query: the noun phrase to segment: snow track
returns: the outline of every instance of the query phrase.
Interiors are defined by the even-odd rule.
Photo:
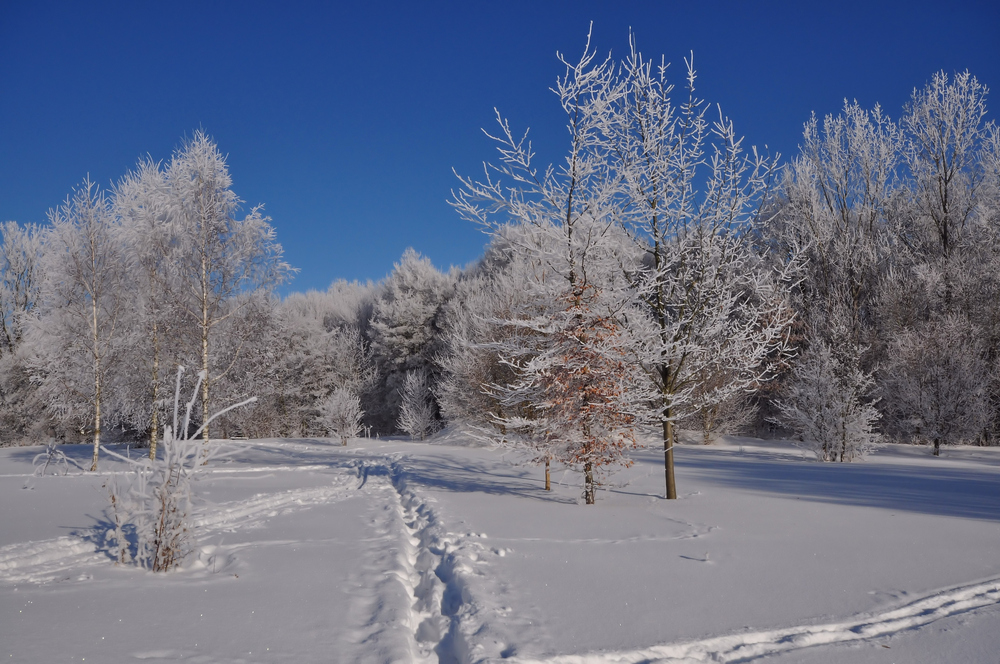
[[[493,615],[477,602],[470,590],[470,579],[484,574],[475,568],[484,562],[491,550],[479,541],[486,536],[473,533],[457,534],[446,531],[432,506],[433,500],[424,498],[408,483],[405,466],[396,458],[372,459],[359,468],[363,490],[371,492],[375,502],[382,502],[387,521],[378,527],[392,547],[376,559],[376,564],[388,569],[368,600],[367,619],[358,640],[362,651],[356,661],[408,661],[425,663],[462,664],[487,660],[490,654],[474,642],[474,636],[484,631],[484,616]]]
[[[354,493],[355,487],[353,478],[345,474],[329,485],[283,491],[283,492],[257,494],[248,499],[202,506],[197,512],[193,521],[196,528],[202,531],[221,530],[231,530],[241,527],[248,527],[258,524],[265,519],[277,516],[286,512],[314,505],[339,501]]]
[[[0,584],[40,583],[86,577],[86,574],[80,574],[81,569],[110,563],[108,555],[98,552],[93,542],[77,537],[63,536],[55,539],[13,544],[0,548]]]
[[[522,664],[625,664],[727,663],[749,662],[761,657],[818,646],[853,642],[888,637],[927,625],[938,620],[977,609],[1000,604],[1000,577],[940,591],[901,607],[874,614],[865,614],[848,621],[736,634],[674,644],[669,644],[631,651],[558,656],[545,659],[513,659]]]
[[[96,543],[104,541],[104,532],[95,529],[83,532],[78,536],[65,536],[54,539],[19,543],[0,547],[0,584],[33,583],[37,584],[75,579],[84,580],[90,576],[80,573],[81,569],[112,563],[113,557]],[[354,478],[345,473],[327,485],[256,495],[248,499],[201,506],[192,521],[199,539],[220,531],[228,531],[260,525],[266,519],[309,506],[339,501],[353,494],[356,484]]]

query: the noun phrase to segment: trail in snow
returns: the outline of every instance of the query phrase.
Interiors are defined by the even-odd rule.
[[[622,664],[657,663],[664,664],[695,663],[725,663],[748,662],[763,656],[825,645],[838,644],[891,636],[907,630],[922,627],[938,620],[977,609],[1000,604],[1000,577],[938,592],[898,608],[841,622],[802,626],[729,635],[688,642],[661,645],[630,651],[567,655],[541,659],[513,659],[521,664]]]
[[[287,511],[318,504],[334,502],[345,498],[354,492],[356,483],[352,477],[346,475],[336,479],[332,484],[316,487],[289,490],[281,492],[257,494],[248,499],[200,506],[193,520],[194,527],[202,531],[209,531],[218,529],[227,530],[249,527],[257,524],[265,519],[277,516]]]
[[[506,645],[491,638],[494,633],[491,621],[511,610],[496,603],[503,592],[494,592],[491,598],[475,597],[471,591],[472,581],[481,582],[489,577],[485,567],[493,556],[504,556],[507,550],[486,546],[484,533],[450,533],[436,514],[432,499],[426,497],[408,482],[405,465],[396,457],[371,458],[358,469],[363,478],[361,490],[369,493],[373,505],[382,505],[380,516],[372,525],[383,538],[374,551],[365,579],[380,578],[368,592],[358,596],[355,614],[364,621],[355,630],[357,652],[344,660],[363,662],[406,661],[424,664],[454,664],[500,658]]]
[[[80,571],[97,565],[110,563],[108,555],[98,552],[93,542],[77,537],[64,536],[55,539],[31,542],[26,542],[0,547],[0,583],[10,584],[25,583],[46,583],[60,578],[65,579],[86,577],[86,571],[82,575]]]
[[[111,557],[94,542],[104,542],[104,533],[94,530],[82,532],[79,536],[63,536],[55,539],[18,543],[0,547],[0,584],[45,583],[59,579],[86,578],[86,574],[77,574],[79,569],[110,563]],[[192,520],[199,539],[211,535],[213,531],[226,531],[257,526],[266,519],[309,506],[340,501],[352,494],[356,486],[356,479],[345,472],[328,485],[255,495],[248,499],[199,506]]]

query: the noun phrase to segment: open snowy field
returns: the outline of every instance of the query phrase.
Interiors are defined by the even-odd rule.
[[[34,476],[32,458],[45,448],[0,449],[0,660],[15,662],[473,662],[509,659],[522,662],[997,662],[1000,646],[1000,448],[947,448],[935,459],[922,447],[889,446],[860,464],[820,464],[786,444],[737,438],[711,447],[683,446],[676,455],[680,500],[663,501],[662,451],[644,451],[599,494],[596,507],[581,505],[578,475],[554,471],[554,491],[544,493],[540,468],[514,465],[498,451],[463,445],[462,435],[451,432],[425,444],[396,440],[354,440],[346,449],[324,440],[255,440],[230,461],[213,466],[199,485],[198,546],[180,571],[158,574],[115,564],[103,537],[109,526],[104,478],[119,466],[103,457],[103,475]],[[66,446],[63,450],[84,460],[89,449]]]

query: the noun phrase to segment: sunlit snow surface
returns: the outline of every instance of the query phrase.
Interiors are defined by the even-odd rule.
[[[731,438],[717,445],[678,447],[679,501],[662,500],[662,451],[639,451],[635,466],[612,477],[594,507],[581,504],[577,475],[556,470],[554,492],[543,492],[541,472],[497,451],[476,447],[459,431],[450,431],[425,444],[398,440],[353,440],[346,448],[323,440],[253,440],[232,461],[214,466],[196,488],[200,506],[194,522],[199,544],[179,571],[159,575],[114,563],[104,537],[108,524],[106,476],[123,468],[102,458],[102,473],[35,477],[31,461],[41,448],[0,448],[0,660],[15,662],[467,662],[507,660],[525,662],[995,662],[1000,640],[1000,448],[945,448],[941,458],[930,457],[926,448],[890,446],[861,464],[819,464],[787,444]],[[64,452],[84,460],[89,450],[66,446]]]

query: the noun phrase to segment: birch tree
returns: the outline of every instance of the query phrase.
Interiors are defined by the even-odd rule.
[[[225,375],[228,367],[216,366],[213,354],[213,337],[218,327],[251,303],[253,299],[233,300],[237,295],[260,288],[267,289],[291,276],[292,269],[282,258],[283,251],[261,206],[255,206],[245,217],[238,216],[241,201],[231,189],[232,182],[225,159],[212,139],[199,130],[174,155],[166,170],[166,179],[171,208],[179,229],[178,268],[180,283],[179,297],[185,322],[197,330],[197,356],[205,377],[201,384],[202,421],[207,422],[210,410],[210,386]],[[210,439],[209,426],[204,426],[203,435],[206,442]],[[238,344],[232,360],[239,356]]]
[[[102,412],[106,380],[124,322],[126,308],[124,283],[130,273],[132,259],[121,240],[121,227],[106,196],[88,179],[60,206],[49,213],[51,228],[46,239],[44,258],[45,281],[43,290],[44,310],[40,324],[47,338],[50,370],[44,388],[50,405],[63,419],[71,419],[83,429],[88,415],[93,436],[93,458],[90,470],[97,471],[102,422],[107,414]]]
[[[130,290],[134,330],[127,349],[132,366],[145,369],[133,375],[124,375],[116,402],[119,418],[141,431],[149,431],[149,457],[155,460],[159,438],[161,402],[164,393],[169,390],[169,372],[162,371],[162,367],[176,363],[186,330],[179,324],[175,289],[177,276],[176,262],[177,229],[170,207],[166,177],[159,164],[149,159],[140,162],[135,169],[120,180],[114,192],[114,209],[122,223],[123,241],[136,263]]]

